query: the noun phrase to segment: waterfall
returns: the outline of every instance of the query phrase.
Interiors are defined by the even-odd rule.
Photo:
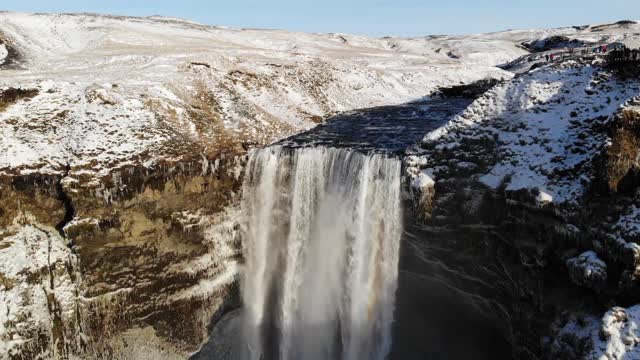
[[[396,158],[381,154],[365,154],[349,150],[322,147],[294,149],[276,146],[253,152],[248,165],[242,202],[244,246],[246,264],[242,286],[243,306],[243,358],[251,360],[271,359],[294,360],[355,360],[384,359],[390,350],[391,334],[398,269],[399,247],[402,229],[401,194],[401,162]]]

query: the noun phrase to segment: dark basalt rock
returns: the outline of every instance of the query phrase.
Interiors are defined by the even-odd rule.
[[[478,97],[498,84],[501,80],[493,79],[484,79],[468,84],[461,85],[450,87],[444,87],[439,89],[439,91],[443,97],[448,98],[457,97],[461,98],[474,99]]]
[[[607,267],[605,262],[599,259],[595,253],[591,251],[588,251],[576,257],[568,259],[566,262],[570,277],[575,284],[596,290],[602,289],[606,285],[607,277]]]
[[[533,52],[542,52],[551,50],[555,49],[570,48],[575,48],[587,46],[589,44],[586,42],[574,39],[564,36],[552,36],[546,38],[534,40],[534,41],[522,43],[523,46]]]
[[[637,159],[635,124],[637,114],[627,106],[600,130],[612,134],[612,143],[594,165],[599,178],[578,207],[535,204],[535,194],[527,191],[507,191],[503,188],[491,190],[450,166],[428,192],[429,214],[423,216],[424,207],[416,204],[417,219],[407,226],[411,248],[404,256],[410,257],[411,271],[427,277],[434,276],[459,292],[459,296],[483,311],[499,336],[495,337],[511,344],[514,359],[578,359],[586,353],[591,345],[583,338],[565,333],[558,335],[553,329],[566,323],[568,314],[592,314],[599,317],[614,304],[625,307],[635,304],[640,294],[640,247],[631,245],[637,240],[623,234],[624,240],[614,234],[612,227],[620,212],[636,202],[634,194],[640,183],[634,175]],[[476,163],[492,163],[491,155],[496,152],[488,138],[484,143],[464,143],[465,150],[457,153],[469,156],[483,154],[483,162],[467,159]],[[447,159],[453,155],[444,151],[430,160],[448,164]],[[425,279],[422,286],[432,286]]]

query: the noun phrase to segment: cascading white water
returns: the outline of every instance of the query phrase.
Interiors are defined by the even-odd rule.
[[[321,147],[293,149],[275,146],[252,153],[247,169],[242,206],[245,218],[243,227],[246,267],[242,287],[244,318],[243,358],[247,359],[318,360],[332,359],[355,360],[384,359],[390,350],[395,294],[397,283],[399,248],[402,229],[401,194],[401,164],[398,159],[380,154],[368,155],[348,150]]]

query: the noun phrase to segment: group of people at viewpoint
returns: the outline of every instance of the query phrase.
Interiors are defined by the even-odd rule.
[[[592,48],[586,48],[581,50],[581,54],[583,55],[594,54],[607,53],[608,49],[609,51],[609,46],[607,45],[602,45]]]
[[[613,62],[632,61],[640,61],[640,49],[631,49],[620,43],[615,43],[608,45],[601,45],[594,47],[580,49],[580,54],[583,56],[603,54],[607,54],[608,60]],[[545,54],[545,58],[547,62],[551,61],[552,62],[557,59],[563,59],[567,57],[572,58],[576,52],[576,48],[569,48],[566,52]]]

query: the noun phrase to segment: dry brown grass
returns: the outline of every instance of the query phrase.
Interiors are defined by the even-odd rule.
[[[635,130],[638,130],[640,123],[640,111],[635,110],[631,109],[627,109],[622,111],[621,118],[621,123],[624,128]]]
[[[0,92],[0,111],[6,110],[9,106],[22,99],[29,99],[34,97],[38,95],[39,91],[35,89],[8,88]]]

